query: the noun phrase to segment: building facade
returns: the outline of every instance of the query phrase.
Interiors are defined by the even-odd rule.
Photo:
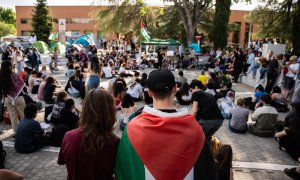
[[[95,23],[90,16],[90,13],[96,8],[105,8],[100,6],[96,7],[86,6],[50,6],[50,11],[53,18],[54,27],[54,31],[58,33],[58,26],[59,19],[65,19],[66,23],[66,31],[70,32],[74,35],[78,34],[88,34],[92,33],[98,37],[101,35],[101,31],[97,27]],[[239,26],[239,30],[235,32],[229,34],[228,42],[242,45],[248,42],[249,31],[250,29],[250,24],[246,22],[245,17],[250,11],[242,11],[232,10],[229,22],[232,23],[237,23]],[[17,36],[26,36],[30,35],[32,29],[31,24],[32,17],[34,6],[16,6],[16,16]],[[257,26],[253,25],[252,32],[258,32]]]

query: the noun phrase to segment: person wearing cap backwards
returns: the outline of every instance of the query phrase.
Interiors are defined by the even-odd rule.
[[[201,127],[194,117],[188,113],[188,109],[176,110],[173,106],[173,102],[176,92],[175,76],[169,71],[165,69],[153,70],[149,75],[148,82],[149,94],[153,99],[153,107],[145,106],[142,113],[129,122],[123,133],[118,149],[116,158],[115,173],[117,180],[141,180],[145,179],[172,180],[192,179],[211,180],[217,179],[216,167],[208,145],[205,141],[205,136]]]

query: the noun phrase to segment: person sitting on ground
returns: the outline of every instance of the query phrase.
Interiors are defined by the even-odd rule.
[[[298,166],[294,168],[290,168],[290,169],[288,168],[284,169],[285,174],[293,179],[298,180],[300,179],[300,158],[299,156],[298,162],[299,162]]]
[[[87,179],[91,180],[96,179],[113,179],[115,160],[119,142],[119,138],[114,135],[113,131],[116,120],[116,114],[114,106],[114,101],[110,94],[104,90],[94,89],[89,92],[84,100],[82,112],[79,123],[79,128],[70,131],[65,134],[59,154],[57,163],[60,165],[66,165],[68,173],[68,179]]]
[[[40,72],[38,72],[35,79],[34,78],[33,86],[31,92],[33,94],[37,94],[38,92],[39,87],[42,81],[43,81],[42,77],[42,73]]]
[[[65,76],[69,78],[70,77],[74,75],[75,74],[74,65],[73,63],[69,63],[68,68],[65,73]]]
[[[39,73],[35,70],[34,69],[31,73],[31,74],[28,79],[28,92],[32,93],[30,92],[32,92],[33,85],[34,87],[34,82],[37,77],[37,73]]]
[[[182,105],[189,105],[193,102],[191,100],[192,94],[189,90],[189,86],[188,83],[183,83],[185,84],[182,84],[178,91],[177,90],[176,97],[177,99],[179,104]]]
[[[140,80],[138,77],[136,80],[135,78],[135,83],[131,84],[128,89],[127,92],[128,93],[130,94],[134,101],[135,102],[137,102],[141,100],[141,97],[143,90],[142,86],[140,84]]]
[[[132,98],[130,94],[126,93],[128,94],[125,94],[123,99],[121,107],[122,113],[122,115],[119,122],[120,122],[120,129],[123,131],[128,123],[129,121],[129,117],[134,113],[137,111],[137,107],[136,107]]]
[[[111,67],[106,63],[105,63],[103,68],[104,78],[107,79],[111,79],[113,76]]]
[[[230,91],[229,91],[226,96],[225,98],[222,98],[218,100],[218,103],[222,114],[225,119],[231,119],[230,112],[234,107],[235,109],[234,98],[234,93]]]
[[[148,77],[147,73],[143,73],[142,76],[141,82],[140,83],[143,88],[143,98],[145,103],[148,104],[152,104],[153,102],[153,98],[149,96],[148,91]]]
[[[119,75],[123,73],[126,74],[126,64],[125,63],[121,64],[121,68],[120,66],[118,73]]]
[[[66,125],[69,129],[70,130],[72,130],[78,127],[79,115],[79,110],[75,108],[75,103],[73,99],[68,99],[63,103],[65,104],[64,108],[60,111],[60,117],[57,124],[62,124]]]
[[[214,96],[216,96],[216,92],[214,88],[214,84],[211,82],[210,81],[207,85],[207,87],[205,91],[206,92],[212,94]]]
[[[260,84],[255,88],[255,92],[253,96],[254,97],[249,97],[244,99],[245,101],[245,106],[250,109],[253,110],[257,108],[261,104],[259,104],[261,96],[265,94],[266,94],[264,90],[264,87]]]
[[[122,82],[117,81],[117,82],[114,83],[112,90],[112,96],[114,100],[115,104],[115,107],[117,110],[121,108],[121,103],[122,105],[123,98],[126,92],[125,88]]]
[[[118,149],[116,160],[115,171],[116,179],[184,179],[187,175],[190,179],[213,180],[217,179],[216,169],[211,152],[205,140],[205,136],[203,130],[194,117],[189,114],[187,109],[177,110],[173,108],[173,102],[177,89],[174,75],[169,71],[165,69],[159,69],[151,72],[148,79],[149,95],[153,97],[153,107],[145,106],[142,113],[130,121],[124,131]],[[174,141],[181,142],[176,144]]]
[[[202,70],[200,76],[199,74],[198,80],[202,82],[202,83],[205,87],[208,82],[208,78],[206,74],[205,76],[205,72],[206,71]]]
[[[140,73],[138,71],[134,71],[134,75],[133,76],[130,80],[129,84],[135,83],[137,81],[135,81],[138,77],[139,79]]]
[[[66,101],[68,96],[66,92],[64,91],[62,91],[57,94],[56,103],[53,107],[53,109],[51,115],[50,122],[54,124],[58,124],[60,117],[61,111],[65,106],[65,101]]]
[[[268,94],[263,94],[260,99],[260,103],[264,105],[263,106],[256,109],[252,115],[251,118],[255,123],[249,125],[248,131],[252,134],[257,136],[264,137],[270,137],[274,136],[276,123],[277,123],[278,113],[276,109],[274,107],[270,106],[271,100],[271,96]]]
[[[277,86],[274,86],[272,90],[272,94],[271,96],[272,100],[271,105],[272,106],[277,109],[278,112],[285,112],[289,110],[288,107],[287,102],[288,102],[285,98],[283,94],[281,92],[281,88]]]
[[[44,99],[44,92],[47,79],[47,77],[44,77],[41,83],[40,83],[37,95],[38,100],[43,101]]]
[[[295,160],[297,160],[300,155],[300,118],[295,117],[290,120],[290,124],[288,128],[280,132],[278,132],[275,134],[275,138],[279,138],[276,140],[279,140],[279,149],[286,152]]]
[[[81,98],[82,99],[84,98],[85,94],[85,88],[84,83],[79,80],[77,75],[74,75],[70,77],[65,87],[65,91],[72,96],[72,94],[70,94],[69,90],[72,91],[68,88],[71,88],[71,86],[77,90],[78,91]]]
[[[184,77],[184,75],[182,71],[179,71],[178,75],[180,76],[176,78],[176,80],[179,85],[180,86],[184,84],[185,83],[187,83],[187,79],[188,78]]]
[[[44,96],[43,100],[44,100],[46,104],[54,104],[55,102],[54,93],[56,88],[61,88],[61,85],[54,77],[50,76],[46,79],[46,83],[44,89]]]
[[[243,133],[247,132],[248,128],[247,121],[248,123],[249,112],[247,109],[243,108],[244,103],[244,99],[240,98],[237,101],[237,106],[230,110],[230,112],[231,118],[229,124],[229,128],[232,132],[237,133]]]
[[[217,104],[217,102],[214,96],[204,91],[203,92],[204,86],[201,82],[201,81],[195,79],[191,82],[189,86],[191,89],[193,94],[192,95],[193,106],[192,107],[192,114],[200,124],[205,132],[206,140],[209,144],[211,141],[211,136],[214,135],[217,130],[222,126],[224,118],[222,115],[220,110]]]
[[[215,151],[214,158],[217,165],[218,179],[221,180],[233,180],[234,175],[233,177],[232,163],[233,155],[232,148],[230,145],[224,144],[223,146],[222,144],[216,152]]]
[[[210,75],[211,78],[208,80],[208,83],[212,83],[213,84],[213,88],[214,90],[219,89],[221,88],[220,84],[221,85],[219,78],[216,73],[211,72]]]
[[[16,151],[20,153],[31,153],[41,148],[49,143],[49,138],[45,135],[44,130],[43,130],[38,122],[34,120],[36,118],[37,114],[37,109],[35,105],[33,104],[29,104],[24,108],[24,112],[25,118],[20,121],[16,134],[15,140],[15,144],[14,146]]]
[[[226,84],[225,89],[221,90],[220,93],[221,97],[226,97],[227,93],[230,91],[234,93],[234,100],[235,98],[235,92],[232,88],[232,82],[230,81],[229,80]]]

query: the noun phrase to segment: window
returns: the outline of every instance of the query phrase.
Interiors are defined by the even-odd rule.
[[[72,19],[67,19],[67,23],[74,24],[91,24],[92,23],[92,19],[90,18],[70,18]]]
[[[25,31],[21,31],[21,36],[30,36],[31,35],[31,31],[29,30],[23,30]]]
[[[53,23],[58,24],[58,19],[56,18],[51,19],[53,20]]]
[[[91,30],[84,30],[84,34],[91,35],[93,34],[93,31]]]
[[[240,37],[240,32],[241,22],[236,22],[234,23],[238,25],[238,30],[236,30],[233,34],[233,38],[232,42],[235,43],[239,43]]]
[[[81,34],[79,30],[72,30],[71,33],[72,36],[76,36]]]
[[[31,19],[21,18],[20,20],[21,24],[31,24]]]

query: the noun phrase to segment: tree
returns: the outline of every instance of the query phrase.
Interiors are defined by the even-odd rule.
[[[14,26],[16,22],[16,18],[15,14],[12,9],[8,8],[0,7],[0,21],[1,21],[7,24],[14,24]]]
[[[258,24],[260,30],[257,35],[258,37],[263,38],[272,37],[284,40],[286,40],[292,44],[293,49],[293,53],[300,54],[300,13],[300,0],[285,0],[281,1],[275,0],[268,0],[265,6],[260,7],[251,13],[252,14],[248,17],[248,21],[252,21],[253,23]]]
[[[32,16],[32,23],[33,31],[37,37],[37,39],[46,42],[48,42],[48,38],[53,28],[52,19],[49,15],[49,8],[48,8],[46,0],[37,0],[37,3],[35,7],[35,10],[33,10],[34,14]]]
[[[227,44],[228,34],[228,27],[229,19],[231,12],[230,8],[231,4],[231,0],[216,0],[215,16],[214,17],[213,26],[212,30],[209,35],[210,38],[214,44],[214,47],[223,49],[225,48]]]
[[[10,34],[15,35],[16,33],[16,29],[14,25],[12,24],[8,24],[4,22],[1,22],[0,20],[0,37],[2,37]]]

